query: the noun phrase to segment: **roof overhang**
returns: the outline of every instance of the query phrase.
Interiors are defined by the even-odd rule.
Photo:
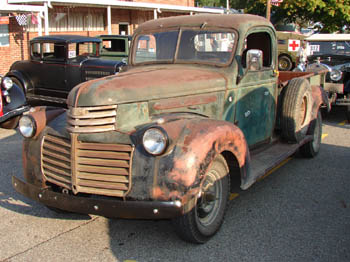
[[[45,9],[44,6],[34,5],[25,5],[21,4],[15,5],[17,4],[12,4],[0,3],[0,13],[3,12],[22,12],[20,13],[27,12],[44,12]]]
[[[8,4],[43,4],[47,3],[49,6],[56,5],[63,5],[67,6],[71,5],[78,6],[86,6],[97,7],[104,8],[102,7],[121,8],[126,9],[149,10],[154,10],[175,12],[202,13],[211,13],[220,14],[224,13],[224,9],[206,8],[193,7],[176,5],[163,4],[159,4],[139,2],[114,1],[110,0],[98,0],[100,1],[92,0],[31,0],[8,0]]]

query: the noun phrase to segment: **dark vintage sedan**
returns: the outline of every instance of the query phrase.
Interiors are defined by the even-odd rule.
[[[22,89],[13,83],[11,79],[7,77],[2,77],[0,74],[0,83],[1,81],[0,88],[0,128],[4,128],[9,129],[15,128],[18,124],[19,119],[22,114],[30,109],[26,102],[25,96]]]
[[[53,35],[37,37],[30,41],[30,59],[25,61],[18,61],[13,64],[6,76],[11,78],[13,82],[23,89],[29,104],[34,105],[60,104],[65,105],[68,94],[73,87],[82,82],[110,75],[116,74],[124,63],[120,61],[115,61],[103,60],[99,58],[100,52],[101,39],[97,38],[73,35]]]
[[[309,43],[311,54],[308,58],[309,63],[316,62],[320,63],[330,71],[327,75],[325,89],[329,95],[329,99],[332,105],[345,107],[348,120],[350,123],[350,34],[316,34],[306,39]]]

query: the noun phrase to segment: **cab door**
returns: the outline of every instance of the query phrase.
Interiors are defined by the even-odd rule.
[[[41,43],[43,51],[41,61],[36,64],[35,73],[33,70],[33,74],[36,74],[35,78],[36,82],[34,93],[36,95],[41,95],[45,96],[62,98],[66,98],[66,87],[67,83],[66,68],[66,48],[64,44],[56,43]]]
[[[241,56],[241,61],[244,72],[245,72],[239,84],[234,89],[234,94],[236,106],[234,121],[237,126],[242,130],[246,138],[249,147],[268,141],[272,136],[275,123],[277,108],[277,75],[275,71],[276,51],[276,41],[274,33],[270,28],[255,28],[246,35],[245,42],[245,47],[242,51]],[[246,55],[249,49],[257,49],[262,51],[263,57],[263,62],[262,67],[256,70],[248,68],[246,61]]]

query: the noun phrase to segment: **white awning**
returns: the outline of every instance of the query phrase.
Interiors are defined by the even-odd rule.
[[[0,3],[0,12],[21,12],[19,13],[27,12],[44,12],[45,10],[44,6],[34,5],[16,5],[12,4]]]
[[[176,5],[163,4],[159,4],[140,2],[112,1],[114,0],[98,0],[100,1],[92,0],[31,0],[8,0],[8,4],[43,4],[47,3],[49,7],[53,5],[65,5],[86,6],[101,7],[121,8],[127,9],[150,10],[156,10],[176,12],[201,13],[214,13],[219,14],[224,13],[224,9],[208,8],[204,8],[184,6]]]

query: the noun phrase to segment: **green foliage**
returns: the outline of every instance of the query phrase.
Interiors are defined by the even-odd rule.
[[[323,25],[322,32],[333,32],[341,30],[345,25],[350,26],[350,0],[284,0],[280,6],[271,6],[272,21],[273,23],[282,22],[293,22],[302,25],[319,22]],[[231,0],[230,3],[231,8],[235,8],[237,9],[244,8],[246,13],[256,14],[262,16],[266,16],[266,8],[267,0],[249,0],[245,1],[239,0]]]
[[[206,6],[204,7],[221,7],[221,6],[225,7],[226,5],[226,0],[198,0],[196,1],[195,2],[196,6],[202,7]]]

